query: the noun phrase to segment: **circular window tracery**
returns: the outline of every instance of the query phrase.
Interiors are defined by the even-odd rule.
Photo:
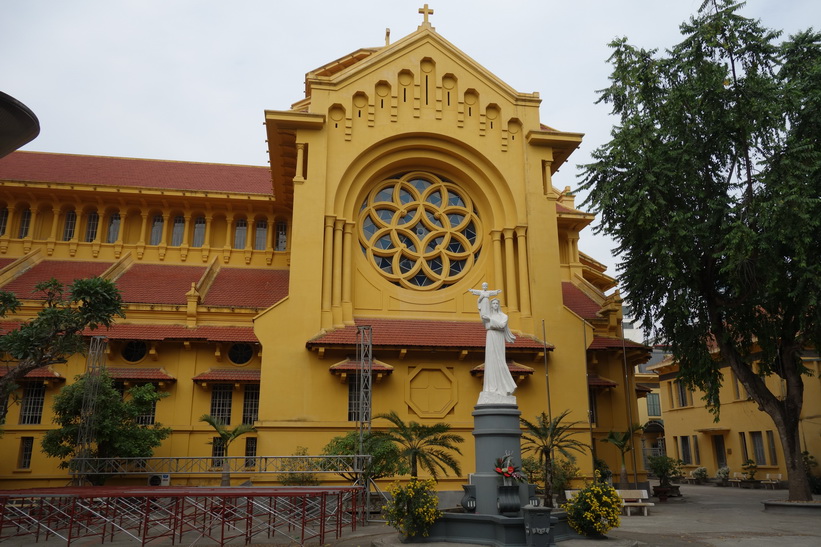
[[[147,344],[143,341],[129,341],[123,346],[121,354],[124,360],[131,363],[136,363],[143,359],[147,353]]]
[[[415,290],[436,290],[452,285],[462,278],[478,257],[482,244],[480,219],[469,195],[455,184],[430,173],[412,172],[383,181],[372,190],[362,203],[359,220],[359,240],[364,254],[382,275],[396,285]]]

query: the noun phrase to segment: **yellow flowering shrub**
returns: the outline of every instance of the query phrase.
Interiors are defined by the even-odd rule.
[[[608,484],[597,482],[593,482],[578,492],[576,496],[562,507],[567,513],[569,525],[581,535],[590,536],[602,535],[611,529],[619,526],[622,507],[623,502],[614,488]]]
[[[438,508],[438,499],[434,491],[435,481],[412,478],[406,486],[395,482],[388,490],[392,497],[383,508],[383,513],[389,525],[397,529],[404,538],[423,536],[429,536],[429,531],[434,522],[442,516],[442,512]]]

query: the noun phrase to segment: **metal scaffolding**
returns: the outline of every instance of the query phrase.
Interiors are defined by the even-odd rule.
[[[81,412],[77,438],[77,447],[76,452],[79,457],[72,460],[71,471],[73,475],[72,484],[76,486],[80,486],[87,482],[89,470],[84,467],[84,463],[92,453],[96,440],[95,420],[96,416],[95,410],[101,382],[101,373],[105,368],[107,340],[103,337],[97,336],[91,338],[86,365],[85,380]]]
[[[155,540],[163,539],[191,545],[203,538],[220,545],[266,541],[293,544],[323,544],[340,537],[346,528],[353,530],[365,521],[359,518],[362,487],[321,488],[317,487],[266,488],[242,487],[214,488],[192,487],[185,488],[71,487],[62,489],[39,489],[20,491],[7,491],[0,493],[0,542],[14,538],[17,543],[47,541],[65,541],[67,546],[80,539],[99,538],[100,543],[122,540],[133,541],[145,545]]]

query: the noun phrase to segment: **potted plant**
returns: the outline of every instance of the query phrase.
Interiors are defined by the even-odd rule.
[[[756,488],[761,482],[755,479],[755,475],[757,471],[757,465],[755,461],[751,459],[747,459],[742,463],[742,468],[744,475],[744,479],[742,479],[740,486],[746,488]]]
[[[596,479],[593,483],[589,483],[562,507],[566,511],[568,522],[573,530],[587,537],[605,539],[604,534],[612,528],[619,526],[622,507],[622,501],[615,489],[608,484],[600,482],[596,472]]]
[[[718,469],[716,473],[716,486],[722,487],[726,487],[728,484],[728,482],[730,471],[729,467],[723,466]]]
[[[706,467],[698,467],[692,472],[692,476],[695,480],[697,484],[702,484],[706,482],[708,478],[708,473]]]
[[[655,496],[658,497],[660,502],[666,502],[670,494],[672,486],[672,478],[680,474],[679,460],[674,459],[665,455],[659,456],[652,456],[648,458],[648,468],[659,481],[659,485],[653,487]]]

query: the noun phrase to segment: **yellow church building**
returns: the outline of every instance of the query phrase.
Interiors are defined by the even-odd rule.
[[[515,91],[436,32],[426,15],[416,31],[393,43],[351,52],[306,74],[305,96],[288,109],[263,112],[271,166],[242,166],[15,151],[0,161],[0,289],[14,292],[25,304],[16,316],[3,319],[4,333],[41,308],[33,285],[53,277],[68,284],[77,277],[100,276],[116,282],[124,297],[126,316],[107,332],[106,364],[112,378],[126,386],[149,381],[168,394],[146,418],[174,429],[154,455],[168,457],[212,457],[214,431],[197,419],[209,413],[231,424],[253,423],[257,431],[231,445],[231,456],[291,455],[301,446],[318,455],[330,439],[357,427],[357,327],[371,326],[374,364],[373,414],[395,411],[406,421],[447,422],[464,438],[462,468],[466,474],[473,470],[472,414],[482,383],[485,332],[471,292],[484,282],[497,291],[517,340],[506,349],[521,415],[533,421],[538,413],[570,411],[578,433],[614,471],[621,465],[616,448],[597,440],[637,419],[634,366],[648,358],[647,347],[621,338],[621,301],[603,265],[579,250],[580,233],[594,217],[576,208],[573,194],[556,173],[582,141],[582,135],[543,125],[540,94]],[[50,405],[61,387],[85,370],[85,357],[75,356],[68,363],[34,371],[21,383],[3,428],[0,488],[65,485],[69,475],[39,451],[41,437],[52,425]],[[219,475],[170,477],[174,484],[215,484]],[[234,482],[273,483],[274,476],[234,473]],[[467,476],[443,478],[440,489],[457,490]],[[583,476],[592,475],[593,453],[578,458]]]

